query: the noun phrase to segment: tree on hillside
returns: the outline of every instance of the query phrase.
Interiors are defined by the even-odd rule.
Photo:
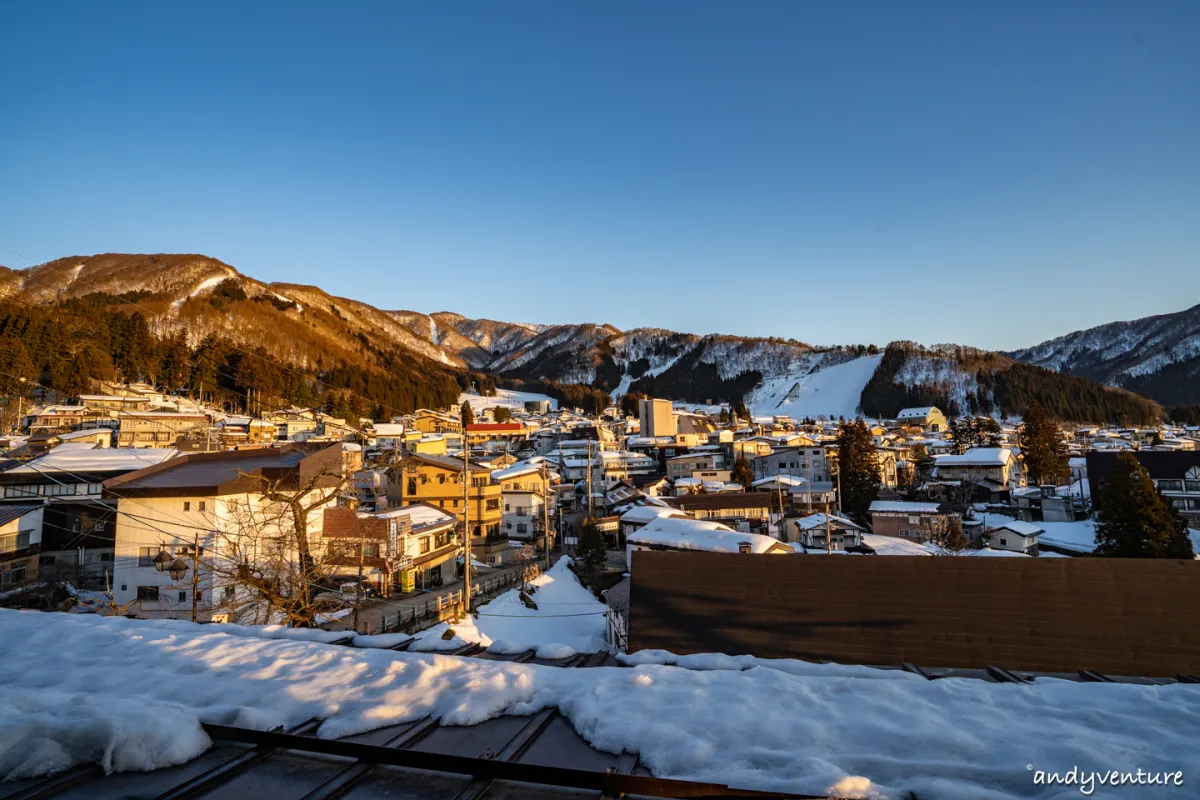
[[[1156,489],[1148,473],[1131,452],[1121,452],[1114,460],[1103,495],[1096,533],[1096,553],[1100,555],[1135,558],[1168,558],[1193,559],[1194,552],[1183,520],[1169,500]]]
[[[496,406],[493,410],[493,418],[496,423],[504,423],[512,419],[511,409],[501,406]]]
[[[1037,485],[1052,483],[1056,485],[1067,474],[1069,462],[1065,441],[1059,428],[1049,417],[1038,403],[1034,403],[1026,410],[1023,421],[1018,432],[1020,445],[1030,483]]]
[[[852,422],[840,424],[837,439],[837,472],[840,477],[841,511],[863,526],[869,523],[868,510],[871,503],[877,498],[881,483],[880,471],[874,443],[868,425],[860,417]]]
[[[739,456],[735,462],[734,466],[731,472],[731,482],[741,484],[745,490],[749,488],[754,479],[753,471],[749,462],[745,456]]]
[[[16,337],[5,335],[0,337],[0,430],[6,431],[19,421],[20,414],[29,408],[28,400],[35,385],[37,371],[23,343]]]
[[[474,424],[474,412],[468,401],[464,401],[460,408],[461,425],[465,426]]]
[[[599,573],[603,569],[607,556],[607,549],[603,535],[593,519],[589,518],[582,524],[575,552],[575,562],[577,572],[584,581],[590,583]]]

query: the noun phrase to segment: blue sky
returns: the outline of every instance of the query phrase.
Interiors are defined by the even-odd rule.
[[[201,252],[261,279],[308,283],[380,306],[534,322],[604,321],[618,326],[792,337],[815,343],[957,342],[995,348],[1019,347],[1085,326],[1182,309],[1200,298],[1200,3],[706,2],[72,3],[32,1],[0,4],[0,248],[0,263],[18,267],[67,255],[103,252]]]

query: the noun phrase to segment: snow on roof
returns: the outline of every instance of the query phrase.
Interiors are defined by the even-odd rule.
[[[620,521],[628,523],[649,523],[656,519],[664,517],[688,517],[685,513],[673,508],[654,505],[643,505],[632,508],[620,516]]]
[[[986,548],[975,550],[964,551],[966,555],[976,557],[1032,557],[1027,554],[1014,551]]]
[[[493,480],[501,481],[526,475],[539,474],[543,468],[540,463],[536,464],[518,462],[508,467],[491,471],[491,476]]]
[[[1044,529],[1031,523],[1017,520],[1005,523],[995,528],[998,530],[1003,529],[1011,531],[1019,535],[1027,537],[1032,536],[1037,536],[1043,533]]]
[[[931,556],[935,555],[936,548],[922,543],[897,537],[874,534],[863,534],[862,539],[863,544],[869,546],[879,555],[910,555]]]
[[[757,480],[751,483],[751,487],[756,487],[773,483],[777,483],[782,486],[800,486],[807,482],[804,478],[800,477],[785,475],[779,475]]]
[[[9,470],[10,474],[49,472],[82,472],[93,473],[115,471],[134,471],[157,464],[179,455],[176,449],[130,448],[96,448],[89,444],[76,444],[63,444],[38,458]]]
[[[897,419],[918,418],[925,418],[929,413],[937,410],[936,407],[917,407],[902,409],[897,416]]]
[[[655,545],[677,549],[715,552],[738,553],[742,543],[750,543],[752,553],[765,553],[781,543],[765,535],[739,532],[719,523],[676,517],[660,517],[626,538],[632,544]]]
[[[374,423],[373,428],[374,432],[377,437],[388,437],[401,436],[405,431],[405,425],[398,423]]]
[[[212,748],[200,720],[247,718],[259,729],[286,728],[318,717],[321,739],[333,740],[427,714],[447,724],[468,726],[509,713],[529,713],[529,703],[560,710],[570,727],[598,747],[640,753],[644,763],[668,764],[671,777],[803,795],[829,794],[875,796],[965,797],[1029,795],[1015,781],[1032,748],[1049,769],[1065,769],[1085,753],[1099,764],[1122,764],[1128,753],[1167,753],[1189,775],[1200,769],[1195,740],[1196,697],[1187,687],[1038,680],[1025,686],[966,680],[929,681],[902,670],[706,654],[678,656],[643,649],[627,669],[552,669],[531,665],[294,641],[263,642],[247,637],[268,635],[265,628],[2,610],[5,633],[26,645],[6,650],[4,668],[10,690],[23,701],[10,713],[12,730],[28,731],[23,761],[9,760],[0,776],[41,775],[100,760],[116,771],[145,771],[193,760]],[[480,615],[452,625],[461,638],[477,632],[523,645],[561,643],[579,650],[604,632],[604,606],[571,584],[556,563],[536,594],[540,610],[526,609],[514,591],[480,609]],[[794,757],[763,759],[762,752],[795,754],[798,744],[822,739],[820,758]],[[923,769],[914,758],[913,738],[925,753],[938,753],[938,768]],[[987,753],[965,752],[959,743],[987,731]],[[274,633],[337,637],[347,634],[275,627]],[[210,764],[194,761],[182,770],[194,774]],[[401,641],[362,637],[363,644]]]
[[[421,504],[415,504],[406,507],[384,511],[376,514],[360,513],[359,516],[364,518],[373,517],[385,519],[395,519],[407,517],[414,530],[454,521],[454,516],[439,509]]]
[[[869,508],[869,512],[900,513],[938,513],[940,504],[932,502],[886,501],[877,500],[872,502]]]
[[[1013,451],[1007,448],[972,448],[960,455],[942,455],[937,460],[937,466],[1003,466],[1010,463],[1013,459]]]
[[[798,519],[795,523],[798,528],[802,530],[806,530],[824,527],[826,523],[826,515],[823,513],[817,513]],[[845,528],[857,530],[862,530],[861,526],[848,519],[831,514],[827,516],[830,524]]]

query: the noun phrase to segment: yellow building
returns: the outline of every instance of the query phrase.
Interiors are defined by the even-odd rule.
[[[390,503],[402,506],[425,503],[453,514],[462,521],[464,509],[463,464],[461,458],[418,454],[410,454],[403,457],[398,466],[389,469],[387,494]],[[507,538],[502,535],[502,488],[500,483],[492,480],[490,468],[477,463],[470,462],[469,515],[473,557],[482,563],[492,565],[501,564],[508,546]]]
[[[457,418],[445,413],[424,409],[419,409],[413,414],[412,428],[425,434],[454,432],[461,433],[461,426]]]

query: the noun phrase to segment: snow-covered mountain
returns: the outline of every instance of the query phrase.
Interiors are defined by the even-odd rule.
[[[1061,336],[1034,346],[1009,353],[1012,358],[1028,363],[1089,378],[1109,385],[1120,386],[1142,393],[1168,404],[1200,403],[1200,304],[1183,311],[1107,324]]]
[[[361,301],[333,296],[314,286],[260,282],[217,260],[201,255],[106,254],[70,257],[22,270],[0,269],[0,296],[19,294],[25,302],[49,304],[84,298],[144,316],[156,334],[184,332],[193,347],[210,334],[271,351],[282,361],[312,369],[341,362],[390,369],[408,354],[457,370],[485,372],[513,382],[579,384],[616,396],[636,392],[696,403],[742,400],[758,415],[850,416],[861,410],[878,417],[897,413],[902,405],[939,404],[959,413],[1019,410],[1034,396],[1056,401],[1062,418],[1102,419],[1121,414],[1140,419],[1149,415],[1148,406],[1093,385],[1074,384],[1044,369],[1007,379],[1014,362],[1000,355],[948,345],[927,349],[908,343],[892,343],[884,352],[873,346],[815,346],[790,339],[683,333],[657,328],[623,331],[603,323],[544,325],[469,318],[449,311],[433,313],[380,309]],[[1200,356],[1200,306],[1179,314],[1107,326],[1061,338],[1013,355],[1017,359],[1072,371],[1131,388],[1131,380],[1160,384],[1179,370],[1193,370],[1178,385],[1194,384]],[[1082,395],[1088,398],[1072,406],[1061,398]]]

